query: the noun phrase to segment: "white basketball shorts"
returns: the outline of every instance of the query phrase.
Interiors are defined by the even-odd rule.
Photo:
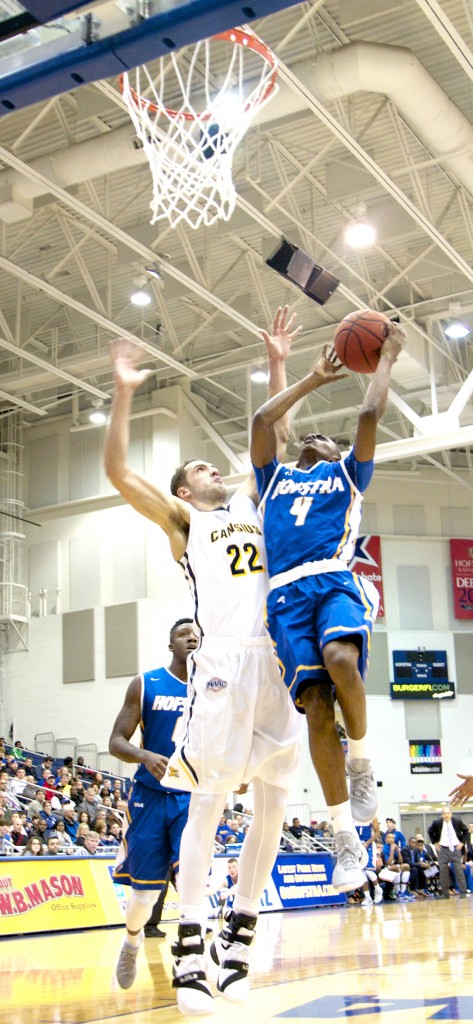
[[[233,791],[257,778],[287,789],[292,787],[300,759],[302,718],[296,711],[280,675],[270,639],[266,637],[246,639],[226,638],[204,638],[201,647],[189,657],[189,698],[181,734],[162,781],[164,786],[193,792],[216,793]]]

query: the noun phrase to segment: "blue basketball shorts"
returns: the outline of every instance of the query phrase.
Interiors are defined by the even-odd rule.
[[[379,603],[378,593],[372,582],[348,571],[318,574],[300,579],[270,591],[267,602],[267,626],[274,644],[282,676],[298,710],[303,711],[300,696],[308,684],[331,680],[323,662],[323,648],[331,641],[355,636],[359,649],[358,669],[363,679],[367,671],[372,630]]]
[[[159,791],[135,781],[129,795],[122,843],[119,848],[113,874],[115,880],[140,890],[164,888],[170,866],[177,874],[179,866],[179,852],[182,833],[187,822],[190,795],[186,793]]]

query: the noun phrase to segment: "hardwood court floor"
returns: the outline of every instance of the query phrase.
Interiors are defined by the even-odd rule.
[[[337,1020],[362,1024],[402,1024],[422,1024],[427,1021],[473,1021],[473,895],[464,900],[453,897],[448,901],[421,900],[406,904],[384,904],[366,911],[359,906],[261,915],[259,922],[250,1000],[247,1009],[215,999],[214,1024],[261,1024],[280,1019],[287,1022],[310,1020],[316,1024]],[[0,945],[0,1024],[163,1024],[176,1024],[184,1019],[178,1014],[170,982],[171,964],[169,939],[146,939],[140,954],[136,985],[126,993],[117,988],[113,973],[124,933],[122,927],[1,940]],[[170,938],[175,936],[176,925],[165,926]]]

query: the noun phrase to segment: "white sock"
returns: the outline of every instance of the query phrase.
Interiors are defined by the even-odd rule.
[[[350,832],[358,837],[354,825],[349,801],[347,801],[338,805],[334,805],[327,808],[330,817],[332,821],[334,832],[336,835],[340,832]]]
[[[356,740],[347,736],[348,752],[347,759],[350,764],[354,761],[360,759],[369,759],[367,740],[366,734],[362,739]]]

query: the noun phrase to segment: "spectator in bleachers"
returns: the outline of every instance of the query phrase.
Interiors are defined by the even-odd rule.
[[[47,841],[49,832],[46,820],[40,816],[35,830],[35,834],[37,834],[43,843],[44,845]]]
[[[14,758],[12,754],[7,754],[5,758],[5,769],[10,777],[15,776],[18,766],[18,761]]]
[[[24,767],[18,767],[15,776],[11,780],[9,789],[11,793],[15,796],[19,796],[23,794],[24,789],[26,785],[26,773]]]
[[[30,802],[27,806],[27,815],[31,818],[33,814],[40,814],[41,810],[43,810],[46,799],[46,793],[44,788],[37,788],[35,795],[35,799]]]
[[[287,820],[283,824],[281,837],[280,844],[280,851],[283,852],[292,853],[294,850],[294,838],[292,834],[289,830],[289,826]]]
[[[79,824],[76,809],[74,803],[71,803],[63,805],[63,818],[65,826],[65,830],[74,843],[76,838]]]
[[[89,815],[90,824],[94,825],[97,810],[97,806],[95,798],[95,792],[90,786],[85,792],[83,801],[77,806],[77,810],[80,816],[80,811],[86,811]]]
[[[50,770],[51,769],[44,768],[41,774],[41,785],[43,786],[47,799],[52,800],[55,795],[55,781],[54,776]]]
[[[34,764],[31,755],[24,758],[22,765],[25,769],[26,774],[27,776],[32,775],[37,780],[36,772],[36,768]]]
[[[77,855],[86,856],[95,856],[98,852],[100,838],[97,832],[90,830],[84,838],[83,846],[79,846],[76,844],[77,848],[76,851]]]
[[[120,822],[113,820],[109,824],[109,834],[119,843],[121,842],[122,834],[122,828]]]
[[[38,788],[37,783],[35,776],[31,774],[26,775],[24,790],[23,788],[22,797],[23,801],[31,802],[35,799],[37,788]]]
[[[26,841],[22,854],[23,857],[28,858],[39,856],[43,856],[43,845],[39,837],[35,835],[31,835]]]
[[[40,812],[40,817],[45,819],[47,824],[47,832],[55,829],[60,816],[57,813],[53,812],[50,801],[46,800],[43,808]]]
[[[49,836],[47,840],[47,847],[45,852],[47,856],[54,856],[60,854],[60,841],[58,836],[54,833]]]
[[[12,754],[18,761],[22,761],[24,758],[23,749],[23,745],[20,740],[15,740],[12,750]]]
[[[84,823],[90,826],[91,821],[90,816],[88,812],[83,810],[84,811],[77,812],[78,814],[78,820],[79,824]]]
[[[91,830],[88,824],[83,822],[79,824],[76,837],[75,842],[76,847],[83,847],[85,839]]]
[[[9,829],[9,825],[4,818],[0,818],[0,856],[6,856],[12,854],[12,843]]]
[[[74,844],[71,838],[66,831],[64,821],[61,819],[59,819],[56,825],[55,832],[59,839],[60,847],[63,852],[69,853],[72,851]]]
[[[292,820],[292,824],[289,828],[289,830],[292,834],[294,838],[298,840],[302,839],[304,833],[305,833],[313,837],[314,833],[313,827],[309,826],[301,825],[300,819],[295,816]]]
[[[101,819],[95,822],[94,830],[99,836],[100,846],[105,846],[108,848],[116,847],[120,844],[113,842],[113,836],[111,839],[108,834],[107,825],[106,821]]]
[[[4,737],[0,737],[0,758],[3,758],[6,754],[5,741]]]
[[[76,807],[83,801],[85,793],[85,788],[82,779],[76,777],[71,784],[70,799],[76,806]]]
[[[112,797],[116,805],[116,801],[123,798],[123,792],[122,781],[118,779],[115,779],[113,785]]]
[[[77,759],[75,767],[75,776],[84,779],[92,771],[85,764],[84,756],[80,755]]]
[[[20,813],[16,811],[12,811],[10,829],[9,829],[11,840],[14,846],[22,847],[26,844],[28,836],[26,830],[22,824]]]
[[[53,762],[53,758],[49,756],[45,756],[39,767],[38,772],[39,779],[41,779],[43,772],[46,768],[50,774],[52,772]]]

